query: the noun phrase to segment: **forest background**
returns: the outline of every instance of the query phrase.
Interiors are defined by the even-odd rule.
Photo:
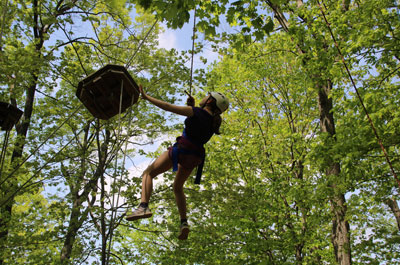
[[[0,264],[396,264],[400,263],[399,157],[400,130],[399,91],[400,48],[400,20],[399,1],[391,0],[265,0],[219,1],[181,0],[177,1],[109,0],[1,0],[0,69],[0,101],[11,103],[23,111],[23,116],[13,129],[0,134],[4,159],[1,163],[0,188]],[[210,90],[225,93],[231,100],[230,109],[223,116],[222,135],[214,137],[207,145],[207,157],[201,186],[189,180],[186,185],[191,231],[188,241],[179,242],[176,237],[179,220],[172,190],[173,173],[168,172],[161,176],[152,198],[153,218],[140,222],[126,222],[123,218],[125,211],[139,204],[140,172],[131,172],[135,158],[145,154],[149,161],[170,145],[182,129],[181,119],[158,110],[142,101],[108,121],[94,119],[75,95],[78,82],[107,63],[124,65],[137,82],[145,86],[150,95],[180,105],[190,81],[191,52],[160,48],[158,41],[164,25],[175,30],[192,21],[196,9],[196,54],[211,46],[219,59],[208,65],[205,58],[200,58],[207,68],[196,63],[193,82],[194,95],[198,100]],[[149,153],[148,145],[161,140],[160,148]]]

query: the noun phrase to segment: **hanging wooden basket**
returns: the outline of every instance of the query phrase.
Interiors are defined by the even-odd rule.
[[[1,129],[7,131],[11,130],[14,125],[18,122],[21,117],[23,113],[23,111],[22,111],[16,107],[8,103],[4,102],[0,102],[0,125]]]
[[[118,114],[120,110],[121,86],[123,83],[122,91],[121,114],[129,107],[137,102],[139,97],[139,90],[137,85],[124,66],[108,64],[79,82],[76,95],[94,117],[107,120]]]

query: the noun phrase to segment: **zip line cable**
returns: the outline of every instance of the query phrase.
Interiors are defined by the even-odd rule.
[[[27,186],[26,184],[31,181],[34,177],[38,175],[40,171],[52,161],[61,151],[65,149],[65,147],[69,145],[72,141],[74,138],[73,136],[69,142],[68,140],[68,143],[61,147],[61,148],[53,157],[53,158],[48,161],[47,160],[43,166],[42,166],[37,170],[35,172],[31,178],[27,181],[20,187],[18,188],[16,192],[14,192],[13,196],[15,195],[24,188],[28,187]],[[106,167],[113,161],[111,160],[105,164],[105,168]],[[77,134],[79,135],[84,129],[85,127],[84,128],[80,130]],[[8,198],[7,199],[7,200],[3,202],[6,203],[10,198],[11,200],[12,196]],[[95,119],[94,117],[93,119],[89,121],[89,123],[93,122]],[[35,183],[38,183],[43,182],[41,181],[37,182]],[[104,126],[104,123],[100,128]],[[116,150],[117,150],[120,148],[118,147]],[[112,156],[116,154],[111,154]],[[0,205],[0,206],[1,207],[4,204]],[[128,135],[127,137],[129,137]],[[122,140],[121,142],[123,142]]]
[[[330,26],[330,24],[327,19],[324,11],[319,0],[317,0],[317,2],[328,29],[333,40],[336,48],[348,75],[354,88],[361,105],[366,115],[370,125],[379,144],[384,154],[386,160],[397,183],[400,189],[400,181],[395,171],[388,155],[384,146],[383,145],[382,141],[379,136],[372,120],[366,108],[362,98],[359,92],[348,66],[337,41]],[[324,3],[325,10],[326,9],[327,9],[325,5]]]

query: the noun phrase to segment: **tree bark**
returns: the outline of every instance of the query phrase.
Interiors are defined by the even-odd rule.
[[[351,256],[350,237],[350,229],[349,224],[346,218],[347,209],[344,194],[339,190],[337,188],[336,184],[331,184],[330,187],[333,195],[330,199],[332,215],[332,233],[331,238],[334,249],[335,258],[339,265],[348,265],[352,264]],[[318,96],[318,100],[320,116],[320,121],[321,131],[328,133],[336,142],[336,136],[334,119],[333,114],[333,105],[332,100],[329,96],[332,88],[332,82],[328,80],[325,85],[317,84],[319,89]],[[331,160],[326,171],[326,175],[329,176],[333,175],[339,177],[340,171],[340,163]]]
[[[107,158],[107,154],[108,146],[110,142],[110,132],[106,130],[106,137],[102,145],[98,147],[99,151],[99,162],[93,175],[88,183],[81,187],[79,183],[74,187],[71,187],[71,192],[73,196],[73,204],[68,227],[67,234],[66,234],[63,247],[61,251],[61,257],[60,255],[61,264],[68,264],[71,257],[71,255],[77,234],[83,223],[83,222],[87,220],[90,209],[90,207],[87,207],[84,212],[81,213],[82,204],[88,200],[88,197],[92,191],[96,191],[99,179],[103,177],[105,171]],[[78,191],[82,191],[81,195]],[[85,172],[83,169],[81,172]]]
[[[349,225],[345,218],[347,211],[345,197],[337,188],[335,184],[330,185],[334,195],[330,198],[331,208],[333,217],[332,222],[332,243],[334,247],[334,252],[337,262],[342,265],[346,265],[351,264],[350,231]],[[324,79],[319,76],[309,76],[315,80],[315,86],[318,90],[318,101],[320,117],[320,123],[321,131],[328,133],[333,140],[336,141],[336,136],[333,112],[333,103],[331,98],[329,97],[332,86],[332,81]],[[285,32],[286,32],[290,35],[288,22],[285,17],[285,14],[281,11],[283,6],[278,6],[269,0],[265,0],[265,2],[272,10],[275,16]],[[327,176],[332,175],[339,176],[340,172],[340,164],[334,161],[331,161],[325,173]],[[301,41],[295,41],[295,44],[300,54],[304,54],[308,51],[304,48],[301,48],[305,45]],[[348,8],[348,0],[343,0],[342,5],[344,9]],[[300,0],[296,0],[297,6],[301,7],[304,3]],[[308,60],[306,57],[303,61],[303,66],[307,68]],[[327,47],[320,47],[321,49],[325,49]],[[312,24],[308,26],[312,29]]]
[[[394,199],[391,198],[387,200],[386,203],[389,207],[394,215],[397,223],[398,230],[400,231],[400,210],[397,201]]]

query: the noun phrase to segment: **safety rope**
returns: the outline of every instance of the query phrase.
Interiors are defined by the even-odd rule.
[[[388,155],[379,136],[372,120],[366,108],[362,98],[359,92],[351,73],[342,52],[330,26],[330,24],[327,19],[324,11],[319,0],[317,0],[317,2],[328,29],[333,40],[336,48],[348,75],[353,87],[354,87],[357,97],[366,115],[370,125],[379,144],[384,154],[386,160],[397,183],[400,189],[400,181],[396,173]],[[326,10],[326,6],[324,5],[324,6]]]
[[[192,42],[191,59],[191,70],[190,74],[189,91],[189,95],[191,95],[192,91],[193,76],[193,72],[194,56],[194,50],[196,34],[196,9],[194,9],[194,17],[192,38]]]

